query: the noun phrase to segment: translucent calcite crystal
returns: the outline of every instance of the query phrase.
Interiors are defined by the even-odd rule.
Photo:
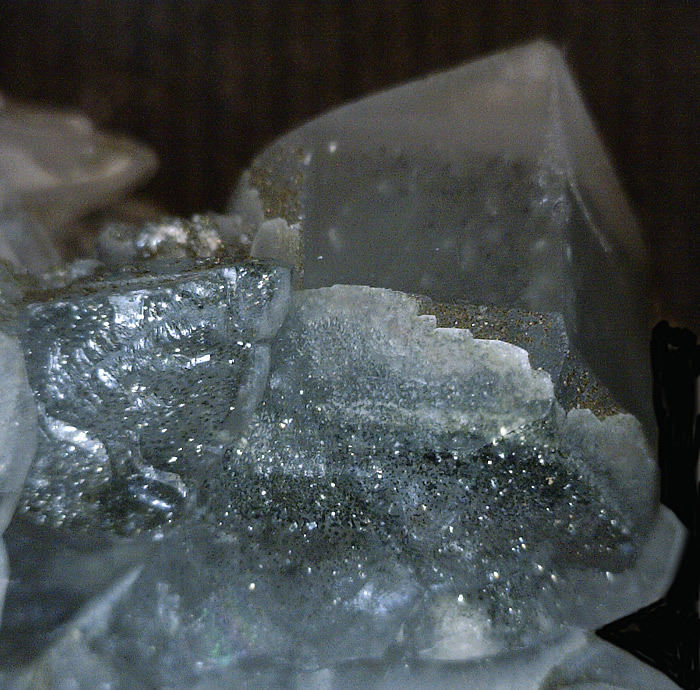
[[[170,520],[191,498],[190,493],[219,449],[238,434],[263,393],[269,364],[269,341],[283,320],[289,297],[289,270],[252,263],[152,264],[147,272],[127,267],[116,273],[76,282],[61,291],[35,294],[19,311],[18,328],[39,413],[38,455],[27,480],[21,507],[38,521],[84,529],[101,526],[117,533],[128,533]]]
[[[125,137],[108,134],[97,129],[89,119],[78,113],[21,103],[5,97],[0,92],[0,258],[37,274],[58,264],[60,260],[60,247],[72,233],[71,223],[85,214],[114,202],[129,189],[154,172],[157,158],[150,149]]]
[[[396,87],[335,109],[280,138],[255,158],[231,202],[230,211],[248,216],[256,199],[264,219],[282,218],[302,235],[304,287],[313,288],[341,283],[370,285],[426,295],[442,302],[464,301],[513,309],[563,313],[570,339],[610,391],[654,433],[648,346],[646,258],[639,228],[560,49],[537,41]]]
[[[611,582],[635,565],[656,513],[655,468],[638,423],[626,414],[602,421],[577,409],[567,415],[557,406],[549,374],[530,368],[526,351],[504,342],[474,339],[467,330],[435,329],[429,317],[418,317],[416,300],[390,291],[348,286],[297,293],[296,304],[275,344],[268,391],[248,430],[226,456],[222,470],[211,474],[201,495],[222,534],[241,534],[250,552],[242,562],[261,561],[254,578],[256,595],[278,601],[269,610],[293,626],[295,639],[310,639],[329,655],[364,656],[378,652],[378,631],[387,643],[402,630],[421,649],[437,644],[448,609],[470,618],[490,651],[528,644],[575,617],[592,627],[642,603],[637,594],[624,596]],[[582,598],[581,578],[589,592]]]
[[[6,182],[0,177],[0,259],[36,274],[40,273],[50,267],[57,265],[60,261],[59,253],[53,243],[50,236],[39,222],[30,215],[22,206],[16,193],[10,189]]]
[[[32,398],[32,392],[29,386],[21,347],[17,338],[0,330],[0,380],[2,384],[0,388],[0,534],[10,520],[21,491],[27,471],[34,457],[36,446],[37,417]]]
[[[123,136],[116,136],[101,131],[86,117],[80,113],[18,102],[0,94],[0,180],[4,181],[19,195],[23,205],[49,228],[59,228],[89,210],[105,205],[125,190],[153,172],[157,160],[150,149]]]
[[[15,516],[3,536],[11,565],[11,581],[7,593],[0,637],[0,665],[3,669],[27,666],[63,637],[66,626],[75,626],[83,615],[95,621],[94,609],[101,605],[109,610],[132,584],[153,550],[153,545],[146,540],[117,540],[95,530],[89,534],[56,529]],[[70,660],[84,674],[85,659]],[[0,686],[5,686],[0,675]]]
[[[387,290],[349,286],[296,292],[281,330],[269,329],[271,366],[264,393],[234,434],[216,435],[216,452],[200,452],[193,442],[184,463],[156,465],[173,448],[146,442],[153,471],[136,468],[151,483],[160,471],[176,471],[195,488],[186,520],[167,521],[137,573],[134,567],[101,597],[79,585],[80,558],[47,614],[85,600],[88,612],[53,633],[53,643],[33,666],[38,674],[46,667],[63,678],[105,678],[122,687],[209,687],[223,684],[282,685],[294,678],[304,685],[313,670],[328,668],[326,682],[373,672],[373,666],[346,667],[351,660],[381,659],[391,650],[399,658],[460,661],[462,680],[478,686],[483,660],[507,674],[536,662],[540,681],[553,665],[588,643],[574,630],[589,629],[653,601],[667,588],[680,545],[675,522],[656,502],[654,465],[637,420],[620,413],[599,420],[588,410],[560,408],[549,373],[531,366],[527,351],[503,341],[477,339],[467,330],[436,327],[427,302]],[[75,529],[94,507],[79,493],[85,483],[77,462],[59,472],[38,460],[28,483],[26,516]],[[150,410],[169,432],[177,390],[190,390],[192,409],[181,422],[194,439],[211,440],[210,419],[225,433],[229,396],[219,388],[188,380],[188,366],[177,366],[178,378],[165,376],[158,395],[168,397]],[[463,308],[474,330],[511,331],[525,341],[546,324],[553,340],[532,347],[536,359],[561,372],[570,353],[556,317]],[[76,337],[101,342],[88,317],[90,303],[105,315],[104,300],[116,291],[103,288],[81,296],[77,284],[70,288],[87,325],[56,332],[61,319],[41,321],[41,342],[52,343],[55,354],[42,360],[60,361],[60,352],[78,352]],[[110,429],[125,437],[135,428],[150,436],[119,395],[102,403],[103,425],[89,417],[88,433],[111,443]],[[136,328],[121,349],[140,343],[140,380],[150,382],[154,364],[145,354],[167,357],[170,339],[150,339]],[[151,274],[149,296],[182,285],[221,286],[220,269],[207,268],[200,278]],[[126,496],[128,506],[138,503],[131,484],[121,481],[96,498]],[[427,668],[406,680],[408,687],[425,687],[446,672]],[[176,306],[160,327],[165,336],[191,312]],[[55,299],[26,308],[32,320],[71,300]],[[61,513],[29,503],[41,484],[44,498],[60,499]],[[94,362],[80,390],[94,378],[88,402],[105,389]],[[105,544],[103,587],[120,575]],[[109,511],[96,516],[107,531],[124,529]],[[129,518],[139,527],[155,522],[141,505]],[[38,459],[58,451],[66,457],[65,439],[55,437]],[[193,389],[207,391],[213,410],[204,416]],[[82,455],[82,468],[104,468],[101,454]],[[35,379],[65,383],[66,400],[75,400],[69,378]],[[546,659],[531,651],[526,663],[520,650],[551,647]],[[65,516],[66,496],[83,512]],[[214,330],[225,329],[224,315],[209,323]],[[50,386],[36,386],[40,404]],[[41,411],[41,425],[51,431],[51,420]],[[26,575],[38,590],[47,581]],[[397,671],[387,660],[387,678]],[[249,274],[264,278],[256,264]]]
[[[24,481],[36,449],[37,416],[28,382],[20,345],[17,339],[6,333],[0,327],[0,536],[11,518],[22,490]],[[0,537],[0,616],[9,574],[5,548]]]

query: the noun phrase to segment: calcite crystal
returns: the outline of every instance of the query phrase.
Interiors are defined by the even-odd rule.
[[[635,565],[655,511],[655,469],[637,422],[622,414],[602,422],[575,409],[567,417],[555,402],[550,375],[530,368],[526,351],[503,342],[474,339],[468,331],[435,329],[429,318],[417,316],[417,301],[399,293],[363,287],[337,287],[298,293],[295,305],[275,345],[268,391],[246,434],[230,451],[220,472],[212,473],[202,496],[221,534],[244,534],[250,560],[261,562],[255,577],[257,597],[271,596],[279,602],[270,609],[294,627],[294,638],[314,640],[331,655],[361,656],[377,651],[377,625],[388,643],[400,630],[420,647],[431,647],[443,622],[442,601],[484,623],[481,630],[495,650],[528,644],[552,626],[570,622],[573,610],[592,627],[615,611],[634,610],[639,604],[617,590],[609,601],[605,593],[611,581]],[[577,599],[582,580],[597,599]],[[644,478],[627,474],[633,466]]]
[[[0,93],[0,191],[4,186],[39,226],[31,236],[44,242],[43,233],[60,238],[70,222],[90,211],[107,205],[153,172],[156,166],[156,157],[150,149],[127,138],[102,132],[83,114],[18,102]],[[0,256],[7,258],[5,250],[26,242],[26,238],[4,232],[0,237]],[[23,261],[31,257],[31,248],[27,246],[27,252],[20,257]]]
[[[22,490],[23,484],[36,450],[37,415],[28,383],[21,348],[17,339],[0,330],[0,535],[4,531],[11,518]],[[4,544],[0,538],[0,616],[9,575],[7,559]]]
[[[304,287],[315,288],[340,283],[369,285],[426,295],[434,300],[563,313],[572,343],[625,408],[639,417],[650,435],[655,427],[652,408],[648,346],[646,254],[636,221],[560,50],[538,41],[394,88],[336,109],[283,136],[257,156],[230,203],[231,212],[250,216],[256,198],[264,219],[279,217],[302,230]]]
[[[269,363],[269,342],[283,319],[289,294],[289,271],[253,263],[198,263],[147,271],[127,267],[107,278],[82,280],[46,297],[40,293],[20,311],[18,328],[39,413],[39,436],[37,457],[27,482],[21,508],[42,522],[84,529],[102,526],[116,533],[128,533],[173,519],[180,506],[188,504],[193,486],[222,444],[229,443],[242,429],[265,388]]]

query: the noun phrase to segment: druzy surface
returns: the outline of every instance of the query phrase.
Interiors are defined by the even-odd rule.
[[[88,516],[108,534],[125,533],[114,506],[130,519],[131,534],[149,529],[158,537],[138,568],[105,571],[103,583],[117,582],[85,610],[41,657],[56,673],[104,679],[121,687],[212,687],[234,683],[258,687],[308,681],[315,672],[357,679],[345,664],[386,657],[474,663],[466,678],[486,659],[509,664],[525,650],[549,645],[563,653],[573,629],[590,629],[655,600],[668,584],[668,565],[679,549],[672,522],[656,503],[654,465],[637,420],[621,413],[598,420],[590,411],[559,406],[550,374],[532,367],[527,351],[507,342],[475,338],[468,330],[438,327],[425,302],[388,290],[348,285],[288,294],[289,277],[256,264],[235,265],[237,292],[253,310],[248,320],[220,295],[232,284],[231,266],[136,277],[125,291],[119,280],[79,291],[80,281],[50,300],[31,303],[22,314],[27,361],[60,362],[52,376],[31,376],[39,404],[42,448],[24,495],[25,516],[79,532]],[[553,339],[532,358],[561,373],[567,346],[554,317],[524,320],[524,313],[467,312],[475,330],[512,328],[525,343],[546,323]],[[92,362],[89,376],[50,385],[59,371],[66,375],[122,332],[114,313],[132,315],[131,329],[114,354],[120,387],[108,387],[99,371],[110,358]],[[67,443],[64,433],[79,400],[99,406],[79,440],[99,439],[107,453],[133,429],[140,433],[129,452],[106,462],[94,445]],[[240,343],[216,370],[216,383],[202,375],[195,360],[232,343]],[[136,315],[155,316],[168,299],[194,300],[197,292],[204,308],[172,306],[154,330],[132,322]],[[178,504],[162,507],[174,473],[187,490],[185,520],[177,520]],[[253,403],[231,424],[231,401],[243,391]],[[128,395],[138,380],[159,394],[156,401]],[[84,495],[85,478],[106,481],[95,502]],[[270,367],[257,368],[249,350],[259,346],[269,352]],[[157,418],[167,430],[163,441],[142,422]],[[87,593],[69,588],[60,602],[84,601]],[[208,315],[206,301],[215,298],[228,314]],[[280,303],[263,289],[277,275]],[[139,368],[122,368],[130,352],[139,353]],[[71,322],[69,305],[78,303],[81,320]],[[119,313],[104,308],[116,294]],[[178,407],[184,387],[189,414]],[[101,562],[109,563],[114,548],[107,545]],[[60,308],[66,319],[45,316]],[[207,390],[208,408],[196,394]],[[256,387],[244,383],[254,371]]]
[[[605,579],[634,566],[653,506],[654,469],[636,422],[624,414],[605,424],[591,416],[573,423],[556,404],[549,374],[531,368],[526,351],[504,342],[474,339],[468,331],[435,328],[431,317],[417,316],[417,301],[387,290],[348,286],[301,292],[274,346],[269,388],[247,431],[225,456],[221,470],[211,474],[200,495],[220,535],[234,534],[242,562],[261,563],[254,580],[257,596],[272,596],[271,616],[280,615],[296,636],[337,654],[341,640],[349,639],[345,655],[366,655],[378,647],[369,630],[390,639],[404,624],[418,648],[428,648],[440,639],[441,614],[435,614],[444,599],[459,604],[496,637],[495,647],[526,644],[559,622],[558,600],[575,596],[566,579],[572,569]],[[611,460],[599,445],[602,436],[621,439],[621,455],[642,468],[648,489],[636,492],[621,474],[597,471]]]
[[[151,265],[148,272],[127,268],[103,278],[79,281],[45,299],[41,293],[21,310],[17,323],[39,412],[39,438],[37,455],[24,491],[21,509],[41,522],[83,529],[102,527],[112,532],[126,534],[170,521],[190,502],[193,490],[220,449],[240,432],[265,387],[269,362],[269,341],[285,316],[289,294],[289,271],[253,263],[200,263]]]
[[[644,549],[649,538],[660,558],[665,557],[654,519],[654,470],[637,421],[625,414],[598,420],[589,412],[575,409],[566,414],[557,403],[549,373],[531,367],[526,351],[506,342],[476,339],[466,330],[435,327],[435,318],[419,314],[420,302],[399,292],[355,286],[296,292],[286,320],[272,341],[270,371],[265,393],[243,427],[209,460],[189,517],[165,532],[134,584],[95,631],[81,629],[86,643],[108,671],[127,682],[188,688],[198,682],[242,682],[251,667],[306,672],[354,659],[378,658],[393,648],[403,655],[437,659],[479,660],[558,640],[571,627],[592,627],[644,604],[658,592],[647,581],[656,564]],[[630,464],[640,476],[630,478]]]

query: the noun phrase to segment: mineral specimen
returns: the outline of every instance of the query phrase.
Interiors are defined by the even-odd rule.
[[[21,206],[16,194],[12,191],[4,180],[0,176],[0,259],[35,273],[39,273],[44,270],[59,263],[59,255],[48,234],[38,221],[31,217],[29,213]]]
[[[29,387],[21,348],[17,339],[0,331],[0,380],[2,384],[0,388],[0,535],[9,522],[22,489],[26,474],[35,454],[37,419],[31,391]]]
[[[113,267],[147,260],[158,259],[208,258],[230,254],[243,254],[247,248],[244,244],[237,248],[229,228],[236,222],[225,216],[209,215],[196,215],[190,220],[171,218],[139,225],[124,223],[108,223],[98,236],[97,243],[97,253],[100,260],[107,265]]]
[[[24,481],[36,449],[37,416],[28,382],[21,350],[17,339],[0,330],[0,536],[11,518],[20,495]],[[0,616],[9,575],[5,548],[0,538]]]
[[[402,631],[419,649],[433,646],[444,615],[442,603],[449,598],[452,610],[468,611],[494,649],[529,644],[555,623],[566,624],[575,614],[594,627],[615,609],[633,608],[641,602],[606,597],[609,582],[635,565],[655,511],[655,469],[636,421],[624,414],[602,421],[575,409],[567,417],[555,402],[550,375],[530,368],[526,351],[506,343],[474,339],[467,331],[436,329],[429,318],[416,316],[418,304],[407,296],[383,290],[351,286],[298,292],[293,309],[275,343],[269,389],[249,428],[204,485],[201,497],[220,534],[238,534],[239,562],[251,563],[257,597],[274,597],[271,612],[293,627],[295,640],[307,639],[324,650],[323,656],[366,656],[378,649],[378,634],[387,642]],[[575,602],[581,577],[602,604],[592,613],[592,600]],[[632,465],[642,477],[628,471]]]
[[[572,343],[622,405],[640,419],[651,437],[654,431],[648,346],[646,252],[635,219],[560,50],[538,41],[388,90],[333,110],[284,135],[255,158],[232,199],[229,209],[242,213],[257,201],[265,220],[281,217],[292,227],[302,227],[304,288],[326,287],[338,283],[370,285],[419,294],[450,304],[464,299],[471,304],[563,314]]]
[[[646,356],[642,257],[632,217],[560,54],[551,46],[535,44],[347,106],[294,131],[265,150],[242,178],[228,215],[107,228],[100,239],[100,257],[112,273],[90,260],[57,269],[33,285],[0,267],[0,363],[11,384],[0,398],[0,418],[11,421],[0,476],[14,501],[36,436],[39,450],[6,537],[12,565],[0,642],[0,683],[5,687],[329,687],[436,688],[672,687],[660,675],[585,632],[656,600],[667,589],[683,545],[680,523],[658,501],[656,468],[639,421],[622,411],[610,391],[644,416],[650,402],[640,373]],[[38,414],[38,429],[19,354],[20,342]],[[266,263],[235,261],[242,252]]]

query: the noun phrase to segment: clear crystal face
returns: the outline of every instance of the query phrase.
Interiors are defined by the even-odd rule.
[[[269,358],[269,338],[282,321],[289,296],[289,271],[253,264],[213,264],[178,266],[161,275],[126,268],[102,281],[82,281],[48,298],[26,304],[19,316],[20,334],[39,411],[40,429],[37,459],[29,475],[21,508],[39,521],[75,529],[94,529],[97,525],[117,534],[128,534],[172,521],[191,501],[191,493],[211,461],[240,432],[265,387]]]
[[[565,230],[570,220],[572,204],[565,176],[543,166],[505,156],[473,158],[460,162],[427,156],[423,151],[397,147],[395,152],[382,147],[367,153],[341,147],[337,151],[317,150],[309,167],[305,207],[307,247],[304,284],[308,287],[355,282],[429,295],[439,301],[453,302],[457,295],[468,295],[471,303],[507,305],[537,311],[563,311],[569,296],[562,288],[565,282]],[[336,194],[338,189],[352,190],[339,199]],[[372,238],[367,238],[366,229],[372,227]],[[509,280],[501,279],[505,271]]]

